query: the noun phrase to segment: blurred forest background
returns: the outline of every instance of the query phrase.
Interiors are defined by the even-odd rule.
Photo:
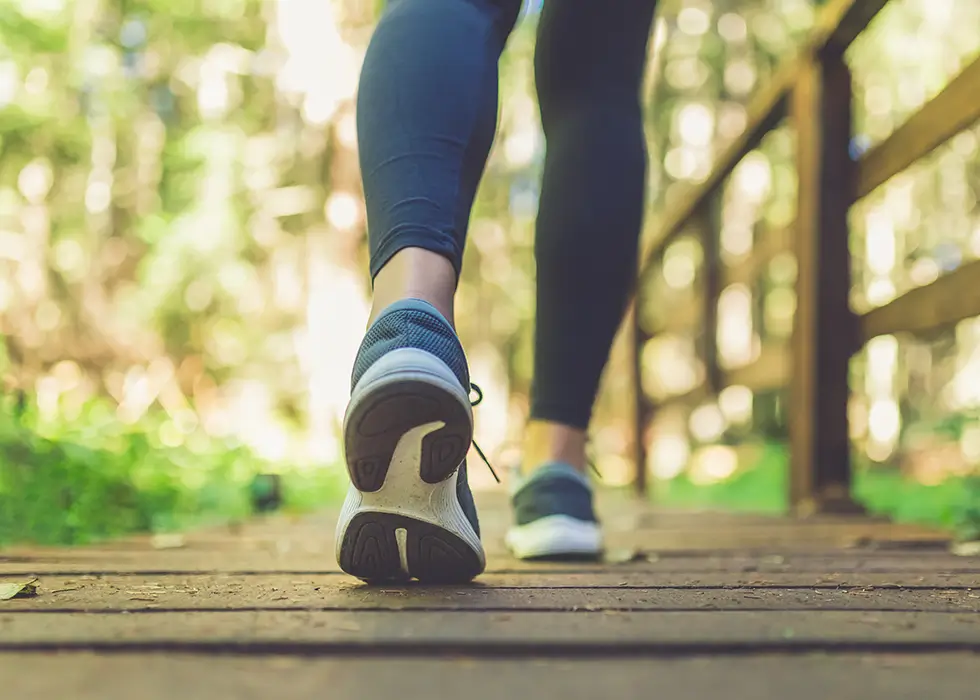
[[[0,541],[81,542],[140,529],[165,530],[249,515],[256,474],[281,474],[287,509],[307,510],[338,496],[345,483],[338,439],[354,353],[367,317],[369,286],[353,105],[359,66],[383,0],[3,0],[0,4],[0,338]],[[477,412],[477,437],[497,464],[513,465],[528,406],[534,306],[533,224],[544,145],[536,111],[531,63],[537,0],[531,1],[502,61],[499,135],[474,213],[457,310],[473,376],[487,396]],[[906,519],[952,523],[980,501],[980,320],[969,320],[929,341],[879,337],[854,361],[852,419],[859,497],[875,511]],[[748,98],[805,37],[821,4],[807,0],[663,0],[650,48],[651,60],[644,92],[650,134],[649,220],[689,183],[706,178],[716,154],[744,128]],[[968,130],[853,210],[854,306],[867,310],[980,254],[980,132]],[[760,396],[734,386],[710,403],[660,413],[648,436],[655,495],[669,503],[779,511],[785,507],[785,432],[782,391]],[[884,138],[980,52],[980,4],[941,0],[895,0],[848,53],[857,84],[855,152]],[[725,187],[720,244],[726,264],[749,253],[757,225],[786,226],[796,217],[792,127],[786,124],[743,162]],[[788,337],[794,308],[795,261],[783,255],[771,261],[759,289],[734,285],[722,294],[719,352],[729,368],[752,361],[763,341]],[[618,347],[608,371],[594,431],[596,459],[607,483],[623,484],[629,477],[629,356]],[[644,351],[647,393],[655,399],[683,393],[698,380],[694,329],[662,329]],[[702,252],[691,236],[669,246],[647,289],[666,308],[691,298]]]

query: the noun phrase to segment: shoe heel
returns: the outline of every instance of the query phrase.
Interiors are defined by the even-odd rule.
[[[472,440],[472,424],[468,409],[453,393],[425,379],[392,377],[376,388],[370,388],[351,405],[345,427],[345,446],[348,470],[352,482],[361,492],[376,492],[383,486],[396,447],[404,434],[415,427],[434,422],[443,422],[443,427],[425,436],[422,442],[419,476],[425,483],[434,484],[447,480],[457,469],[465,457]]]
[[[451,531],[438,525],[403,515],[384,512],[363,512],[353,518],[342,539],[338,560],[342,570],[369,583],[404,580],[414,577],[423,583],[438,584],[459,584],[468,582],[481,573],[485,565],[482,554]]]

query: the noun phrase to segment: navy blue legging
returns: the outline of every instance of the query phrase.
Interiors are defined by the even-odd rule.
[[[545,0],[539,23],[535,60],[535,78],[547,147],[536,231],[537,299],[532,417],[582,428],[588,425],[600,377],[634,277],[645,190],[646,154],[639,94],[656,0]],[[357,109],[360,159],[367,208],[372,278],[397,251],[416,246],[448,257],[459,274],[471,207],[496,130],[498,94],[498,60],[519,13],[521,0],[393,0],[384,12],[368,48],[361,75]]]

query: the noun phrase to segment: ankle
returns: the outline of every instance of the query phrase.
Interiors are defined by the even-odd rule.
[[[427,302],[433,306],[455,327],[453,301],[457,280],[455,268],[448,259],[436,253],[420,248],[405,248],[396,253],[375,276],[372,308],[368,323],[369,327],[385,308],[400,300],[412,298]]]
[[[585,450],[587,435],[585,430],[558,423],[539,420],[533,420],[528,423],[525,433],[523,463],[522,469],[527,475],[542,465],[552,462],[561,462],[569,465],[584,473],[586,469],[586,459]]]

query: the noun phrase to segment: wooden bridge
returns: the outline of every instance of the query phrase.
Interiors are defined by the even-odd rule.
[[[603,564],[536,564],[515,562],[501,549],[509,515],[503,494],[479,494],[490,568],[472,587],[367,587],[337,571],[333,556],[332,513],[297,522],[277,517],[238,528],[188,534],[183,541],[159,542],[147,536],[101,546],[61,550],[15,549],[0,554],[0,581],[37,580],[37,597],[0,601],[0,673],[5,697],[44,700],[214,700],[218,698],[465,698],[480,700],[527,695],[564,700],[660,697],[672,700],[741,699],[946,700],[975,698],[980,638],[980,561],[948,554],[944,534],[860,518],[817,517],[802,521],[717,514],[662,513],[623,493],[602,493],[599,512],[608,532],[610,555]]]
[[[277,516],[238,527],[194,533],[173,541],[137,538],[95,547],[60,549],[19,548],[0,553],[0,583],[36,581],[37,595],[0,601],[0,681],[6,698],[105,700],[253,698],[497,698],[520,694],[567,700],[603,697],[684,699],[725,698],[953,699],[977,697],[980,644],[980,560],[950,555],[945,533],[869,519],[851,501],[847,414],[849,357],[870,339],[881,334],[929,331],[980,313],[980,263],[972,262],[867,314],[855,315],[849,307],[848,210],[852,204],[980,118],[980,61],[975,62],[893,135],[855,161],[850,157],[852,84],[843,53],[887,0],[831,0],[823,10],[811,39],[796,59],[785,64],[752,102],[747,130],[723,155],[710,177],[659,220],[646,238],[639,290],[671,240],[694,226],[706,251],[700,318],[705,381],[673,402],[699,402],[734,384],[759,389],[790,385],[793,519],[659,511],[633,494],[604,492],[599,503],[610,546],[606,562],[568,565],[518,563],[502,552],[502,535],[509,517],[502,493],[479,494],[490,568],[475,586],[368,588],[340,574],[333,561],[333,514],[297,521]],[[798,133],[798,219],[790,231],[764,231],[749,259],[734,268],[720,264],[713,202],[734,167],[787,115]],[[721,368],[715,343],[719,296],[728,283],[751,281],[766,261],[783,249],[796,252],[797,265],[795,329],[788,347],[764,347],[754,365]],[[642,293],[625,327],[636,336],[637,357],[654,330],[645,324]],[[635,488],[646,490],[645,439],[637,440]],[[638,391],[637,434],[643,438],[654,406]],[[637,359],[637,386],[644,370]]]

